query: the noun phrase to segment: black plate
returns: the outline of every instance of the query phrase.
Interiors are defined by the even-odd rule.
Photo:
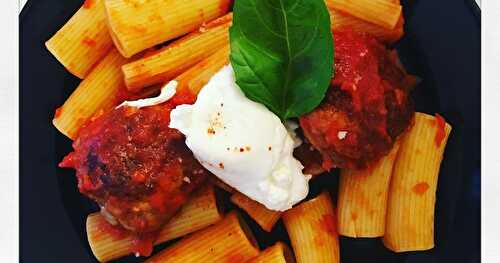
[[[397,46],[403,62],[411,72],[422,77],[423,81],[415,93],[418,110],[429,113],[440,112],[454,127],[449,141],[439,180],[436,211],[436,247],[430,251],[398,254],[387,251],[378,239],[357,239],[341,238],[341,262],[479,262],[480,139],[480,23],[477,9],[471,8],[470,1],[452,0],[429,1],[409,0],[404,6],[406,17],[406,36]],[[76,182],[72,171],[57,168],[57,164],[70,149],[70,142],[51,125],[54,109],[64,102],[79,81],[65,70],[45,49],[44,43],[81,6],[82,0],[39,0],[28,2],[20,17],[20,96],[21,125],[20,129],[21,209],[21,258],[23,262],[95,262],[86,239],[84,223],[87,214],[96,210],[96,206],[77,192]],[[251,223],[261,245],[266,246],[280,238],[287,239],[281,222],[266,239],[261,230]],[[337,179],[335,174],[322,178],[312,186],[314,193],[320,183],[335,189]],[[129,257],[119,262],[139,262],[135,258]]]

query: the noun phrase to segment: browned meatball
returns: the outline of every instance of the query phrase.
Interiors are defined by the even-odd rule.
[[[81,130],[73,145],[74,151],[68,155],[59,166],[75,168],[80,192],[93,199],[125,228],[136,233],[143,233],[158,230],[186,201],[193,190],[203,183],[208,173],[195,159],[184,143],[184,137],[177,130],[168,128],[170,111],[174,106],[173,102],[150,107],[141,108],[123,107],[111,111],[97,118]]]
[[[333,167],[346,168],[363,168],[388,153],[397,137],[410,125],[414,111],[409,92],[415,83],[415,78],[407,74],[398,61],[396,53],[387,49],[371,36],[350,31],[334,32],[335,54],[335,76],[323,102],[312,112],[300,118],[300,124],[307,139],[322,154],[323,166],[327,170]]]

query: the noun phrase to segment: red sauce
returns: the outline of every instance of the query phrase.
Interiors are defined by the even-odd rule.
[[[356,213],[355,212],[351,212],[351,217],[352,221],[356,221],[358,217]]]
[[[134,238],[132,248],[133,253],[137,253],[141,256],[146,256],[144,257],[150,256],[153,250],[154,244],[156,240],[158,237],[158,232],[154,232],[156,233],[148,233],[139,235]]]
[[[440,114],[436,113],[435,115],[436,119],[435,118],[437,130],[435,137],[435,142],[437,147],[440,147],[442,143],[446,136],[445,126],[446,122],[442,116]]]
[[[92,7],[94,3],[94,0],[85,0],[83,6],[83,8],[88,9]]]
[[[86,37],[82,40],[82,44],[86,45],[87,46],[92,47],[96,45],[96,41],[94,39],[87,37]]]
[[[323,169],[330,169],[334,167],[345,168],[365,168],[371,163],[389,152],[395,139],[409,126],[413,112],[413,108],[408,93],[414,78],[408,75],[398,63],[396,54],[387,49],[373,37],[366,34],[356,33],[350,30],[334,32],[335,56],[335,74],[324,100],[316,109],[300,118],[300,124],[306,137],[317,150],[321,152],[323,159]]]
[[[231,254],[226,256],[228,257],[227,258],[225,262],[229,263],[233,263],[246,262],[248,258],[248,255],[246,256],[242,254],[240,253],[242,252],[231,252]],[[213,248],[211,251],[212,252]]]
[[[348,32],[335,32],[335,77],[332,81],[332,85],[339,86],[341,90],[345,91],[350,94],[352,101],[352,105],[355,111],[369,110],[377,113],[381,115],[387,114],[385,103],[385,88],[382,81],[379,63],[384,54],[385,50],[373,38],[365,37],[361,35]],[[385,132],[385,122],[381,121],[376,124],[381,125],[380,130]]]
[[[55,110],[54,119],[56,119],[60,117],[62,113],[63,109],[62,105],[61,107],[60,107]]]
[[[123,227],[136,233],[144,233],[158,230],[187,200],[191,192],[195,190],[209,174],[194,158],[191,152],[184,143],[184,137],[177,130],[169,128],[170,112],[176,105],[194,102],[194,97],[191,93],[180,92],[169,101],[159,105],[139,109],[130,107],[121,107],[102,114],[86,125],[79,133],[78,137],[73,144],[74,151],[64,158],[59,166],[75,168],[77,173],[79,191],[95,200],[120,222]],[[191,179],[187,183],[185,177]]]
[[[327,238],[328,237],[324,234],[334,237],[337,235],[336,220],[335,216],[331,214],[324,214],[320,220],[319,219],[318,225],[320,229],[321,230],[315,234],[314,241],[315,245],[320,246],[324,246]]]
[[[321,219],[320,222],[320,226],[321,226],[323,231],[333,236],[335,236],[337,232],[336,223],[336,217],[332,214],[324,214]]]
[[[128,235],[129,235],[128,231],[127,231],[123,228],[121,226],[117,225],[116,226],[112,225],[106,221],[105,222],[105,223],[101,225],[100,226],[100,232],[103,232],[108,234],[115,240],[120,240],[124,238]]]
[[[429,187],[428,183],[424,182],[420,182],[420,183],[415,184],[413,188],[412,187],[412,191],[418,195],[423,195],[429,188]]]

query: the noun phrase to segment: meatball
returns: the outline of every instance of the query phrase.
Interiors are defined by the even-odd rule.
[[[374,38],[366,34],[362,34],[349,31],[335,31],[334,35],[335,53],[335,74],[324,100],[316,109],[300,118],[300,124],[306,138],[321,154],[323,168],[327,170],[334,167],[343,168],[364,168],[388,153],[398,136],[410,126],[414,110],[413,104],[409,94],[416,81],[415,77],[408,75],[400,64],[395,52],[387,49]]]
[[[168,103],[144,108],[122,107],[113,110],[98,117],[82,129],[73,145],[74,151],[67,156],[59,166],[64,167],[71,167],[75,169],[80,192],[94,200],[110,215],[126,229],[136,233],[145,233],[157,230],[186,202],[190,194],[202,184],[209,173],[198,163],[184,142],[184,137],[177,130],[169,128],[169,116],[174,104]]]

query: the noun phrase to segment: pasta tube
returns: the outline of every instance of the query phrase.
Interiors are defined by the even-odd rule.
[[[339,243],[337,229],[336,217],[330,196],[327,192],[323,192],[317,197],[301,204],[283,213],[283,221],[287,231],[298,263],[315,262],[339,262]]]
[[[216,197],[213,186],[210,185],[199,190],[163,228],[159,234],[156,244],[180,237],[211,225],[222,219],[223,216],[218,208]],[[133,237],[130,235],[117,236],[109,231],[108,223],[100,213],[95,213],[88,216],[87,221],[87,234],[90,246],[96,258],[101,262],[105,262],[133,253]]]
[[[225,263],[244,262],[255,257],[259,254],[258,246],[254,237],[249,228],[240,216],[235,212],[230,212],[225,218],[214,225],[193,234],[181,240],[172,246],[165,249],[146,261],[150,263],[171,262],[177,262],[182,263],[186,262]]]
[[[451,131],[451,126],[444,121],[439,115],[435,117],[421,113],[416,113],[414,125],[404,137],[395,164],[391,181],[388,202],[386,229],[383,241],[385,246],[391,250],[397,252],[426,250],[434,247],[434,211],[436,196],[435,196],[440,166],[448,137]]]
[[[371,23],[389,29],[394,29],[399,20],[402,13],[402,9],[401,5],[387,0],[358,0],[354,1],[350,0],[326,0],[327,6]]]
[[[122,69],[127,87],[130,91],[136,91],[142,88],[150,85],[168,81],[172,79],[201,60],[209,56],[222,46],[229,44],[228,31],[231,21],[233,15],[229,14],[219,18],[196,31],[172,43],[154,54],[124,65]]]
[[[388,155],[384,157],[373,166],[366,169],[360,170],[342,169],[340,177],[337,207],[338,215],[338,231],[340,235],[351,237],[379,237],[384,235],[387,203],[387,198],[392,171],[399,147],[399,143],[396,143]]]
[[[379,40],[385,43],[394,43],[402,37],[404,33],[404,21],[402,13],[394,29],[387,29],[383,27],[373,24],[352,16],[338,11],[332,8],[329,8],[329,11],[331,19],[331,26],[333,30],[339,30],[349,28],[356,32],[364,32],[369,34],[375,37]]]
[[[265,206],[249,198],[243,194],[239,192],[235,192],[231,197],[231,202],[235,204],[243,210],[265,230],[265,231],[270,232],[273,227],[278,220],[281,216],[281,212],[267,209]]]
[[[197,94],[201,89],[213,76],[216,73],[223,67],[229,63],[229,44],[220,47],[220,49],[209,57],[206,58],[176,78],[178,83],[177,90],[189,90],[193,94]]]
[[[109,110],[120,103],[126,89],[123,80],[123,76],[120,67],[128,61],[121,56],[116,49],[112,49],[105,57],[89,74],[79,85],[61,107],[57,109],[53,121],[54,126],[62,133],[71,139],[75,139],[80,128],[96,114],[100,110]]]
[[[107,23],[104,8],[103,0],[95,0],[91,1],[87,0],[83,5],[60,30],[55,33],[45,44],[47,48],[58,61],[70,72],[81,79],[86,77],[94,65],[104,57],[113,46],[112,40],[107,28]]]
[[[126,99],[135,99],[145,97],[158,90],[160,88],[155,86],[142,90],[140,94],[135,95],[128,92],[123,82],[123,77],[120,67],[128,61],[128,59],[123,58],[114,48],[92,71],[87,78],[83,80],[77,88],[65,102],[63,106],[57,109],[53,121],[54,126],[61,132],[70,138],[75,139],[80,128],[98,112],[111,109]],[[195,95],[206,84],[213,75],[225,65],[229,63],[229,45],[220,48],[220,50],[200,62],[176,78],[178,82],[177,90],[187,89]]]
[[[276,244],[268,248],[263,251],[255,258],[247,262],[249,263],[294,263],[295,261],[293,253],[287,245],[280,241],[279,240]]]
[[[231,5],[231,0],[172,0],[168,1],[162,0],[130,0],[126,1],[120,0],[105,0],[105,7],[109,26],[114,43],[122,55],[126,57],[130,57],[135,54],[146,49],[188,33],[200,27],[203,23],[211,20],[223,15],[228,12]]]

